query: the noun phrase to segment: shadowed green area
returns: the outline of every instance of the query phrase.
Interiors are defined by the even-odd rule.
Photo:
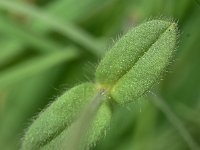
[[[90,150],[147,150],[194,150],[198,150],[200,146],[200,75],[200,32],[199,28],[200,24],[200,9],[199,0],[99,0],[0,0],[0,150],[17,150],[21,147],[21,143],[24,133],[35,117],[55,99],[65,91],[85,81],[95,82],[94,75],[97,65],[104,54],[108,49],[111,49],[113,44],[132,27],[153,18],[158,20],[162,19],[177,22],[180,30],[180,38],[178,46],[176,48],[176,55],[173,59],[161,81],[157,81],[158,85],[153,88],[150,93],[124,107],[120,107],[111,103],[113,114],[109,129],[105,134],[104,138],[92,144]],[[126,70],[127,65],[117,66],[118,56],[115,56],[113,64],[117,67],[122,67]],[[106,76],[99,80],[109,82],[112,77]],[[151,35],[162,32],[162,29],[157,28],[156,32],[152,31]],[[144,33],[142,38],[137,41],[147,40]],[[128,54],[123,53],[126,58],[133,56]],[[172,43],[166,43],[162,41],[170,47]],[[144,44],[144,53],[146,47],[150,46]],[[122,45],[122,47],[126,53],[126,48]],[[150,41],[150,45],[154,41]]]

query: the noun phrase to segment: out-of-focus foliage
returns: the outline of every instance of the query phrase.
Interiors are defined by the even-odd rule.
[[[103,140],[98,142],[92,149],[97,150],[109,150],[113,149],[118,150],[190,150],[198,150],[200,146],[200,63],[200,5],[199,0],[0,0],[0,150],[15,150],[19,149],[24,132],[35,116],[56,97],[65,90],[83,81],[94,81],[93,76],[98,62],[105,52],[121,34],[125,33],[130,27],[142,22],[151,18],[173,18],[179,22],[180,34],[180,40],[175,60],[169,68],[168,72],[158,86],[145,97],[138,100],[127,108],[113,108],[115,112],[111,122],[110,129]]]

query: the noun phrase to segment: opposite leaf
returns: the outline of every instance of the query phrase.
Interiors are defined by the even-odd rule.
[[[88,104],[96,93],[97,90],[94,84],[90,83],[85,83],[80,85],[73,88],[65,93],[49,106],[47,109],[40,113],[38,117],[29,128],[25,135],[22,146],[22,150],[26,150],[47,149],[53,149],[56,147],[58,148],[64,137],[62,135],[66,135],[68,131],[67,130],[80,114],[80,112],[86,104]],[[94,121],[99,123],[95,125],[95,129],[98,134],[91,134],[89,138],[93,137],[90,142],[91,145],[97,139],[101,136],[100,133],[104,132],[104,130],[107,126],[110,119],[110,110],[106,104],[103,104],[100,108],[98,113]],[[104,121],[97,121],[102,120]]]
[[[87,135],[83,135],[83,137],[81,143],[77,143],[80,150],[84,149],[88,149],[88,150],[95,145],[98,141],[104,137],[107,130],[108,130],[109,124],[111,117],[111,113],[110,109],[107,105],[107,103],[103,103],[100,108],[97,112],[97,114],[95,114],[94,121],[91,123],[90,128],[86,134]],[[71,131],[72,131],[75,129],[73,128],[76,122],[73,122],[71,125],[60,134],[47,144],[43,147],[42,146],[41,150],[58,150],[56,149],[62,150],[64,144],[66,149],[69,148],[69,145],[67,144],[71,144],[72,140],[71,140],[73,135]],[[82,136],[81,134],[80,136]]]
[[[157,20],[154,20],[144,23],[128,32],[127,34],[120,39],[106,55],[98,67],[96,73],[97,82],[101,85],[105,87],[109,88],[111,95],[115,101],[122,104],[133,101],[142,95],[151,88],[152,85],[159,79],[161,74],[165,71],[166,66],[168,65],[173,54],[174,49],[176,44],[177,34],[177,29],[176,24],[167,21]]]

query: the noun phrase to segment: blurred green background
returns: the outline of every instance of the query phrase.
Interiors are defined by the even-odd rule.
[[[19,149],[22,137],[26,129],[34,118],[43,108],[66,90],[84,81],[94,81],[94,74],[96,66],[104,54],[129,28],[152,18],[171,18],[179,22],[180,34],[179,45],[176,49],[176,57],[172,63],[162,81],[144,97],[125,108],[116,108],[110,127],[109,131],[105,134],[105,138],[94,146],[93,150],[187,150],[198,150],[200,147],[200,37],[200,0],[0,0],[0,150],[15,150]]]

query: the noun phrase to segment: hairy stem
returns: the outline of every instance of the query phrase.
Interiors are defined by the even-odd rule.
[[[72,125],[72,129],[70,132],[70,137],[67,137],[65,141],[68,141],[65,143],[63,143],[63,149],[78,150],[81,148],[79,147],[83,147],[85,146],[80,144],[83,144],[82,140],[83,140],[85,135],[89,128],[98,110],[105,99],[106,93],[107,92],[103,89],[100,89],[93,98],[90,104],[87,105],[83,110],[78,120],[73,124]]]

